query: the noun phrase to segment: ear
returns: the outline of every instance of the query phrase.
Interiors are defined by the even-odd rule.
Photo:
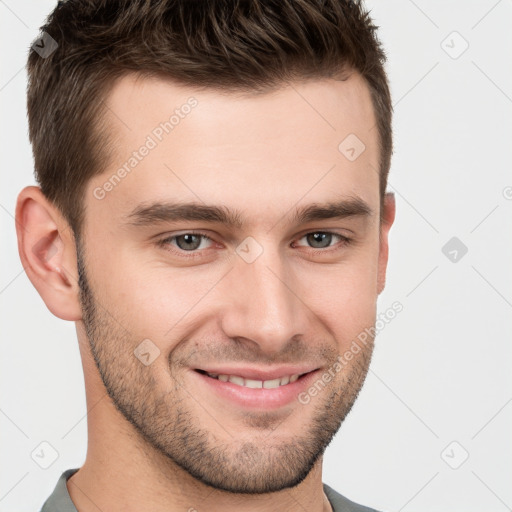
[[[49,310],[56,316],[64,320],[79,321],[82,317],[79,299],[79,294],[76,252],[73,232],[69,225],[58,210],[43,195],[39,187],[31,186],[24,188],[18,196],[15,215],[19,254],[23,266],[28,277],[42,298]]]
[[[379,256],[378,259],[378,272],[377,293],[380,294],[383,290],[385,286],[389,247],[388,240],[389,231],[394,221],[396,210],[395,197],[393,193],[389,192],[385,194],[383,204],[382,218],[380,228]]]

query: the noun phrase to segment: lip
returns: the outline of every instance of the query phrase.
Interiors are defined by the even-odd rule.
[[[272,380],[272,375],[275,378],[298,373],[305,373],[294,382],[273,389],[261,388],[255,389],[237,385],[230,382],[224,382],[195,370],[191,371],[192,376],[198,383],[201,389],[205,389],[206,393],[211,392],[217,397],[237,408],[257,410],[275,410],[298,401],[298,395],[309,387],[320,372],[320,368],[307,372],[293,371],[278,369],[267,372],[253,371],[232,368],[224,374],[235,375],[256,380]],[[208,373],[223,374],[226,368],[207,369]]]

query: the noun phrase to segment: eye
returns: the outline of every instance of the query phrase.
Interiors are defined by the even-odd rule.
[[[210,246],[205,247],[204,243],[213,242],[212,238],[200,233],[188,232],[178,235],[173,235],[157,242],[158,245],[172,252],[193,252],[206,249]],[[194,254],[189,255],[193,256]]]
[[[335,240],[342,242],[342,246],[343,245],[350,243],[350,239],[337,233],[329,232],[317,231],[308,233],[299,239],[299,241],[305,239],[312,249],[323,249],[332,247],[331,243]]]

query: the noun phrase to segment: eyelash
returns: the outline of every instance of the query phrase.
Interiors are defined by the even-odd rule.
[[[199,236],[208,241],[215,242],[211,237],[203,233],[192,230],[176,235],[170,236],[156,242],[157,245],[165,250],[178,255],[181,257],[192,258],[202,257],[202,253],[209,249],[196,249],[191,251],[187,251],[177,248],[169,249],[170,242],[180,237],[187,235],[194,235]],[[336,248],[336,246],[324,248],[312,248],[310,247],[308,252],[319,253],[317,252],[328,253],[332,251],[336,251],[352,243],[352,239],[338,233],[330,231],[311,231],[303,235],[298,239],[300,240],[312,234],[325,234],[332,235],[340,239],[340,246]]]

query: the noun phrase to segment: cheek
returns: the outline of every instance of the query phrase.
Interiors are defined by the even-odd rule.
[[[219,280],[227,270],[208,266],[176,269],[162,261],[146,261],[126,251],[117,254],[113,251],[105,251],[101,263],[94,268],[94,289],[97,293],[97,299],[108,311],[112,317],[126,329],[134,339],[150,339],[163,351],[169,351],[169,340],[179,337],[179,333],[196,312],[205,309],[197,307]]]
[[[123,327],[133,339],[146,339],[157,340],[171,327],[173,318],[170,312],[175,311],[175,303],[179,302],[179,298],[174,292],[173,288],[151,273],[132,256],[117,253],[113,250],[102,254],[89,272],[96,298],[103,308],[107,310],[111,318]]]
[[[376,285],[378,273],[378,262],[375,252],[362,252],[355,256],[350,263],[304,271],[297,277],[300,281],[304,302],[310,306],[322,323],[329,327],[341,344],[347,344],[367,328],[373,326],[376,318],[376,306],[377,302]]]

